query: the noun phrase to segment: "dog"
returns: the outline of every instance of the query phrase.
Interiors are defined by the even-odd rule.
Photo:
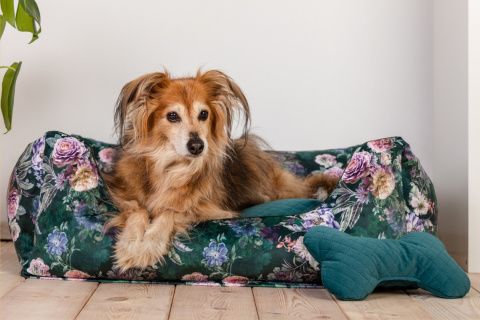
[[[125,271],[131,268],[145,268],[158,262],[162,263],[176,234],[188,234],[188,229],[197,223],[208,220],[237,218],[243,208],[271,201],[289,198],[317,198],[324,200],[337,184],[336,179],[322,175],[312,175],[302,179],[285,170],[266,152],[262,150],[262,139],[249,133],[250,111],[248,102],[240,88],[231,78],[221,71],[213,70],[203,72],[199,70],[195,77],[172,78],[167,71],[144,75],[126,84],[121,91],[115,110],[115,123],[120,139],[120,146],[113,173],[104,178],[113,202],[121,213],[108,220],[107,227],[119,230],[114,251],[115,265]],[[237,116],[243,117],[243,135],[237,139],[232,139],[232,127]]]

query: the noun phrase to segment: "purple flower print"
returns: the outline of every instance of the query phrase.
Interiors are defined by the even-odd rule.
[[[272,228],[270,227],[266,227],[260,232],[260,236],[273,242],[274,241],[279,237],[278,230],[279,232],[280,228],[279,226],[273,226]]]
[[[218,246],[214,243],[216,242],[211,242],[209,246],[210,247],[205,247],[204,250],[203,254],[204,256],[207,260],[207,264],[210,268],[215,266],[220,267],[223,263],[227,261],[227,259],[226,255],[228,251],[224,243],[219,243]]]
[[[36,222],[39,210],[40,210],[41,202],[41,197],[36,195],[32,201],[32,211],[30,212],[30,216],[34,224],[36,224]]]
[[[66,184],[69,180],[69,176],[72,170],[74,168],[71,166],[67,168],[67,170],[61,172],[57,177],[56,180],[56,188],[59,190],[63,190]],[[70,168],[72,168],[72,169],[68,170]]]
[[[43,184],[43,178],[42,176],[44,172],[44,171],[40,169],[38,170],[34,170],[34,176],[37,181],[36,186],[39,188],[41,188]],[[29,179],[25,180],[28,181],[28,180]]]
[[[254,220],[246,219],[242,219],[240,220],[233,220],[229,223],[231,228],[238,234],[247,235],[255,235],[258,229],[258,222]]]
[[[422,220],[413,212],[412,212],[408,214],[406,218],[406,231],[407,233],[412,232],[423,232],[424,230],[424,228]]]
[[[72,137],[65,137],[67,138],[58,139],[54,145],[54,149],[52,153],[52,157],[53,161],[58,167],[62,167],[68,164],[75,164],[78,160],[82,159],[87,152],[87,150],[82,142]]]
[[[281,164],[281,166],[289,171],[294,174],[297,175],[303,176],[307,174],[307,171],[300,163],[296,162],[285,162]]]
[[[294,160],[296,157],[295,153],[289,152],[269,152],[267,151],[274,160],[281,163],[283,162],[290,161]]]
[[[75,216],[81,216],[86,215],[89,209],[89,207],[85,204],[84,200],[79,200],[81,201],[75,200],[73,202],[73,212]]]
[[[89,229],[96,230],[99,224],[98,219],[95,217],[97,216],[75,216],[75,218],[78,224],[85,227],[87,229]]]
[[[390,205],[387,210],[387,208],[386,207],[383,211],[386,217],[386,220],[388,224],[389,224],[393,231],[398,232],[404,232],[405,224],[404,216],[403,211],[398,211],[394,210]]]
[[[355,192],[356,197],[360,203],[364,204],[368,204],[369,202],[369,187],[368,182],[365,182],[366,178],[365,178],[363,183],[360,186]]]
[[[33,145],[33,156],[31,162],[32,160],[32,166],[35,171],[38,171],[42,169],[43,157],[43,155],[45,147],[45,136],[43,136],[43,137],[35,141]]]
[[[302,224],[307,231],[316,226],[322,225],[330,227],[336,229],[340,229],[338,222],[334,220],[334,216],[331,209],[316,209],[301,216],[302,220]]]
[[[81,202],[75,201],[74,204],[73,213],[78,224],[83,226],[87,229],[91,229],[95,230],[98,226],[99,225],[98,220],[96,215],[87,215],[89,208],[85,203],[84,200],[79,201]]]
[[[362,178],[368,175],[371,164],[372,156],[369,152],[358,152],[353,155],[343,175],[343,180],[347,183],[353,184]]]
[[[403,155],[404,156],[406,157],[408,161],[418,161],[418,160],[414,154],[412,152],[409,145],[408,144],[405,148]]]
[[[61,232],[60,234],[56,228],[52,233],[48,235],[47,239],[48,247],[49,245],[48,252],[50,254],[60,256],[62,253],[66,251],[66,245],[68,241],[65,232]]]

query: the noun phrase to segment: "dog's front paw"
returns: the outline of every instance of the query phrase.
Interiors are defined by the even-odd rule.
[[[168,247],[166,243],[157,243],[146,238],[139,240],[123,239],[120,236],[114,248],[115,248],[114,258],[116,266],[120,268],[122,272],[126,271],[133,268],[144,269],[159,262],[163,264],[165,260],[164,255],[168,254]]]
[[[317,199],[323,201],[327,199],[328,197],[328,191],[323,187],[319,187],[316,192],[315,192],[313,196]]]

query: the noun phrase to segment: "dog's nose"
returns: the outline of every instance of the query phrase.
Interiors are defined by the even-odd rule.
[[[193,155],[199,155],[204,149],[204,143],[198,136],[194,138],[189,140],[187,144],[187,148],[189,152]]]

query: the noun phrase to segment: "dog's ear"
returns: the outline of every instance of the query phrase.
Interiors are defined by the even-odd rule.
[[[119,139],[122,146],[132,143],[134,143],[147,136],[148,130],[149,117],[155,109],[155,105],[149,104],[153,99],[158,98],[159,93],[163,88],[167,87],[170,82],[170,77],[167,71],[162,73],[158,72],[144,75],[126,84],[121,91],[116,104],[115,111],[115,121],[116,131],[119,136]]]
[[[217,70],[210,70],[203,73],[199,70],[197,73],[197,79],[204,84],[213,103],[217,105],[222,111],[225,116],[226,122],[226,128],[229,139],[230,138],[234,120],[237,113],[244,119],[244,130],[243,135],[246,140],[250,122],[250,109],[246,98],[238,85],[228,76],[222,72]]]

